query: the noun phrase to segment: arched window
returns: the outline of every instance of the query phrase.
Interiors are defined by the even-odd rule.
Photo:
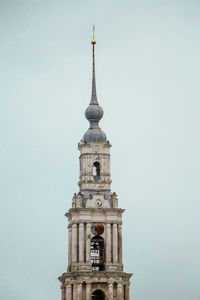
[[[92,299],[95,300],[105,300],[105,295],[103,291],[99,290],[95,290],[92,294]]]
[[[91,240],[91,256],[92,270],[95,271],[103,271],[104,269],[104,239],[100,236],[94,236]]]
[[[93,173],[94,179],[95,181],[99,181],[100,179],[100,163],[96,161],[95,163],[94,161],[93,168]]]

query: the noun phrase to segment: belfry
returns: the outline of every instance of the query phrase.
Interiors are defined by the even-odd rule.
[[[68,265],[67,272],[63,273],[59,278],[61,285],[61,300],[90,300],[94,299],[99,300],[130,300],[129,292],[130,278],[132,274],[125,273],[123,270],[122,245],[122,215],[125,210],[118,207],[118,199],[116,193],[111,193],[110,154],[110,149],[111,145],[107,139],[106,135],[99,126],[99,122],[103,115],[103,109],[98,103],[96,91],[95,68],[95,46],[94,27],[92,45],[93,57],[92,90],[91,101],[85,112],[85,115],[90,124],[89,128],[84,135],[78,146],[80,153],[80,163],[79,192],[73,196],[72,206],[66,214],[68,221]]]

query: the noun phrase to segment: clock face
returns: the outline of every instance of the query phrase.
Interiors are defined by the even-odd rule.
[[[98,235],[98,236],[103,234],[104,230],[104,228],[103,224],[97,223],[96,223],[92,225],[91,230],[94,235]]]
[[[96,206],[101,207],[102,206],[102,202],[99,198],[96,202]]]

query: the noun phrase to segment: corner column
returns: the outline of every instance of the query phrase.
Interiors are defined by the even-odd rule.
[[[117,225],[115,222],[113,225],[113,263],[116,264],[118,263],[118,236]]]
[[[71,270],[72,254],[72,228],[70,225],[68,228],[68,270],[67,268],[68,272]]]
[[[119,254],[119,263],[121,264],[123,263],[122,254],[122,226],[120,223],[118,226],[118,240]]]
[[[66,289],[66,300],[72,300],[72,288],[71,284],[67,284]]]
[[[77,224],[72,224],[72,263],[77,263]]]
[[[61,290],[61,299],[64,300],[65,300],[66,296],[65,298],[66,293],[65,288],[66,287],[62,287]]]
[[[79,225],[79,262],[83,263],[84,261],[84,224],[82,221]]]
[[[126,284],[125,287],[125,298],[126,300],[130,300],[130,284]]]

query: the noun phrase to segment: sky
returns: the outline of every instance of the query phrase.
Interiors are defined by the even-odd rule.
[[[200,294],[200,202],[200,140],[199,136],[200,122],[199,82],[200,58],[200,2],[196,0],[109,0],[88,0],[82,1],[56,0],[0,0],[0,169],[0,300],[60,300],[60,288],[57,278],[67,269],[67,220],[64,215],[71,206],[73,193],[78,192],[79,156],[77,145],[88,128],[88,123],[84,116],[84,112],[90,101],[91,89],[91,49],[92,25],[96,24],[96,72],[98,100],[104,111],[104,116],[100,124],[112,145],[111,158],[112,191],[118,194],[119,206],[126,209],[123,218],[123,251],[125,271],[133,273],[131,284],[131,300],[200,300]]]

